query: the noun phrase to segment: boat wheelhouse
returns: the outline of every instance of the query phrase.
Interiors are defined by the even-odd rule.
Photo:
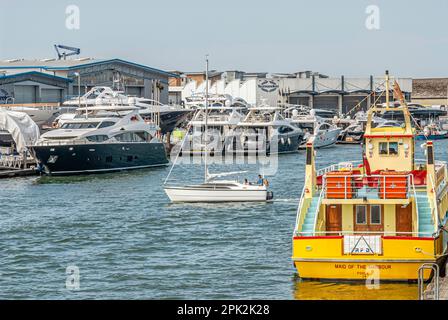
[[[414,130],[411,125],[411,118],[404,100],[399,107],[394,107],[394,112],[402,112],[404,123],[393,126],[376,126],[372,120],[375,115],[388,111],[391,107],[374,106],[369,110],[364,140],[362,161],[349,161],[335,164],[326,168],[317,170],[315,165],[313,141],[308,142],[306,148],[306,160],[305,183],[299,205],[293,237],[293,262],[301,278],[386,281],[417,280],[419,267],[426,263],[436,263],[440,264],[444,261],[447,248],[447,232],[442,229],[447,223],[448,198],[447,193],[448,172],[446,163],[435,160],[433,142],[426,141],[426,160],[414,160]],[[430,270],[424,270],[425,281],[431,277]],[[401,92],[396,84],[396,91]]]

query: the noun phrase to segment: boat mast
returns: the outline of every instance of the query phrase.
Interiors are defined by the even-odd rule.
[[[205,89],[205,136],[204,134],[205,145],[204,149],[205,153],[204,166],[205,167],[204,182],[207,182],[208,178],[207,156],[208,132],[208,81],[208,70],[209,66],[208,55],[206,55],[206,69],[205,80],[206,84]]]
[[[389,110],[389,103],[390,99],[389,94],[390,96],[389,79],[389,72],[390,71],[386,70],[386,110]]]

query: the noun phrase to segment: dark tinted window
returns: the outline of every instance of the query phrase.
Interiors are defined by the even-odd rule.
[[[115,123],[111,121],[103,121],[98,128],[103,128],[113,126]]]

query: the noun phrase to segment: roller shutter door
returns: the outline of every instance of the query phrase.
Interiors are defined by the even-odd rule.
[[[309,97],[291,97],[290,99],[290,103],[293,104],[308,106],[309,106]]]
[[[36,87],[32,86],[16,85],[14,88],[14,93],[15,103],[32,103],[36,102]]]
[[[314,108],[321,109],[334,110],[338,111],[339,107],[338,106],[338,96],[315,96],[314,99]]]
[[[41,101],[44,102],[49,102],[54,103],[61,102],[61,91],[63,90],[57,89],[41,89]]]

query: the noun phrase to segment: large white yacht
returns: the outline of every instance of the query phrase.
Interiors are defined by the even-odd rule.
[[[236,154],[263,154],[296,152],[300,144],[303,142],[304,134],[302,130],[296,126],[292,124],[290,120],[285,119],[281,113],[281,108],[276,107],[272,107],[263,103],[263,104],[257,107],[249,108],[249,111],[243,120],[231,131],[226,139],[231,142],[226,145],[226,152],[232,152]]]
[[[68,108],[99,105],[98,106],[110,105],[113,106],[135,106],[140,110],[138,110],[142,117],[160,123],[161,131],[163,133],[171,132],[175,128],[182,122],[186,120],[191,111],[177,106],[165,105],[152,99],[131,96],[127,95],[122,91],[103,86],[93,87],[93,88],[81,97],[75,97],[64,102],[63,106]],[[161,114],[159,120],[151,118],[157,114]],[[64,119],[63,115],[60,119]]]
[[[207,134],[210,145],[208,152],[213,153],[225,153],[225,145],[229,143],[228,138],[231,132],[244,118],[247,111],[245,107],[209,106],[207,109],[202,107],[197,109],[192,119],[189,123],[189,128],[187,140],[182,149],[182,154],[204,153],[203,149],[205,132],[205,127],[207,124]]]
[[[77,117],[65,121],[61,128],[47,132],[31,147],[40,163],[44,166],[46,172],[55,175],[64,175],[107,172],[160,166],[168,164],[164,145],[157,137],[158,126],[153,123],[146,122],[139,113],[137,107],[127,106],[92,106],[78,110]]]

